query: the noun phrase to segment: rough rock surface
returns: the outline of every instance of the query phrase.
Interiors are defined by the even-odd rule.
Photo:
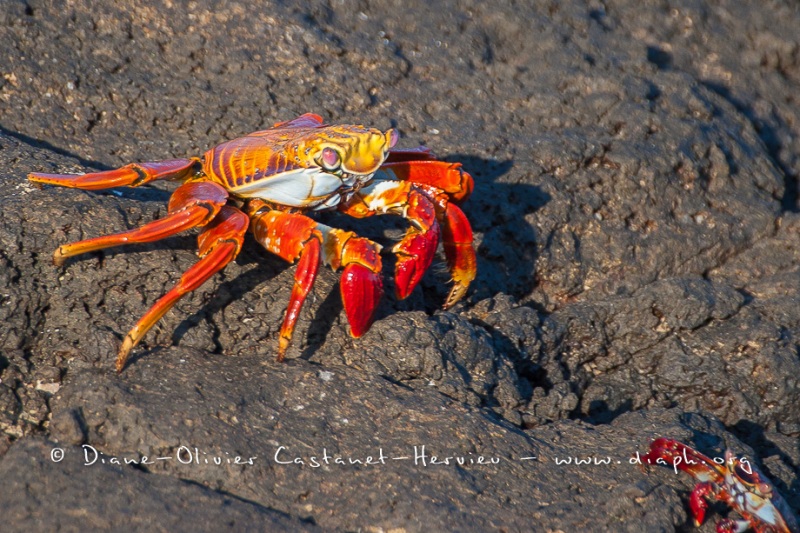
[[[59,7],[33,1],[8,3],[0,12],[0,484],[0,528],[4,531],[103,529],[171,530],[552,531],[694,531],[687,509],[689,476],[657,468],[644,472],[628,460],[656,437],[677,438],[713,456],[729,447],[754,459],[795,510],[800,510],[800,140],[798,6],[792,2],[494,2],[209,2],[116,2],[114,6],[76,0]],[[293,270],[249,239],[237,262],[178,304],[144,340],[124,374],[112,371],[118,343],[134,322],[196,260],[194,235],[78,257],[59,270],[49,260],[58,244],[135,227],[165,214],[171,184],[97,192],[31,187],[24,178],[31,171],[76,172],[201,153],[215,144],[312,110],[330,120],[399,128],[405,148],[423,143],[448,160],[459,161],[476,177],[476,190],[464,209],[475,230],[479,275],[463,304],[444,313],[447,273],[433,269],[407,301],[387,296],[368,335],[350,340],[333,272],[323,271],[301,315],[287,364],[275,365],[276,336],[291,288]],[[404,226],[395,220],[354,221],[329,213],[323,219],[389,245]],[[564,464],[567,457],[593,457],[609,464]],[[713,532],[715,514],[699,531]]]

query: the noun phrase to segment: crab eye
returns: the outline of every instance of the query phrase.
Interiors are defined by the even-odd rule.
[[[399,139],[399,135],[397,131],[393,129],[391,131],[390,129],[389,140],[389,147],[390,149],[394,147],[397,143]]]
[[[737,462],[734,467],[734,471],[737,477],[743,482],[749,484],[755,484],[757,480],[752,471],[745,470],[740,463]]]
[[[340,156],[333,148],[327,147],[322,150],[321,158],[322,166],[327,170],[333,170],[339,167],[340,163]]]

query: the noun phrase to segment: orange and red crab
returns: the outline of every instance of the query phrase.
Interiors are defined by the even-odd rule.
[[[736,458],[730,450],[726,451],[724,460],[715,461],[701,453],[675,440],[663,438],[658,438],[651,443],[649,452],[641,457],[641,463],[666,465],[689,474],[699,481],[690,496],[689,503],[696,527],[703,523],[708,506],[707,500],[715,500],[724,502],[741,515],[744,520],[723,519],[716,523],[716,533],[742,533],[751,528],[758,533],[800,533],[800,527],[790,508],[764,475],[759,472],[755,466],[745,459]]]
[[[361,337],[369,328],[382,293],[380,245],[355,234],[323,225],[308,216],[309,212],[332,209],[360,218],[387,213],[406,218],[411,226],[393,251],[396,255],[395,285],[398,298],[408,297],[430,265],[441,237],[447,263],[454,283],[443,307],[450,307],[463,297],[477,270],[471,226],[459,206],[473,191],[473,179],[458,164],[436,160],[427,149],[395,150],[398,134],[391,129],[385,132],[358,125],[324,125],[320,115],[307,114],[219,145],[207,151],[203,157],[134,164],[114,170],[78,175],[31,173],[27,178],[36,183],[92,190],[123,186],[136,187],[161,178],[181,182],[170,198],[167,216],[136,229],[59,246],[54,255],[55,265],[62,265],[68,257],[129,243],[152,242],[195,227],[203,228],[198,238],[200,260],[183,274],[179,282],[149,309],[125,337],[116,362],[117,372],[123,370],[130,353],[146,333],[184,294],[193,291],[237,256],[248,227],[262,246],[288,262],[298,262],[293,288],[280,333],[277,361],[284,359],[302,305],[316,278],[320,261],[343,271],[339,288],[352,337]]]

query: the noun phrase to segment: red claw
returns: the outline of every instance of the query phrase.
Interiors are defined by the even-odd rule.
[[[383,293],[382,283],[379,274],[358,263],[351,263],[344,268],[340,283],[342,301],[350,326],[351,335],[355,338],[361,337],[369,328],[373,322],[375,311]]]
[[[438,244],[440,231],[438,223],[434,221],[428,231],[417,233],[411,233],[392,249],[398,256],[395,271],[396,295],[399,299],[407,298],[419,282],[431,264]]]
[[[709,482],[704,482],[698,484],[692,492],[690,496],[690,507],[694,520],[695,526],[698,527],[704,522],[705,516],[708,506],[706,499],[708,497],[713,497],[714,489],[713,485]]]
[[[379,245],[367,239],[358,237],[352,232],[344,231],[317,224],[324,236],[323,247],[323,261],[335,269],[344,267],[340,282],[341,299],[350,325],[351,335],[355,338],[361,337],[369,328],[373,322],[375,311],[383,293],[383,289],[380,275],[382,267]]]

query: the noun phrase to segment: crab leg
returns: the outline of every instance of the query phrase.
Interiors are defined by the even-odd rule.
[[[253,211],[252,216],[252,231],[257,241],[269,251],[291,263],[299,260],[295,275],[294,284],[280,334],[278,354],[276,358],[279,362],[283,360],[291,340],[294,328],[303,304],[315,280],[319,266],[321,254],[322,236],[313,220],[303,215],[274,210],[264,207]]]
[[[658,464],[659,459],[671,464],[702,482],[709,481],[719,484],[724,482],[725,470],[704,454],[680,442],[671,439],[659,438],[651,443],[649,453],[642,456],[642,461],[646,464]]]
[[[191,182],[182,185],[174,191],[170,199],[167,216],[149,223],[139,228],[111,235],[94,238],[60,246],[54,253],[53,260],[57,266],[62,266],[68,257],[129,243],[140,243],[156,241],[194,227],[206,225],[213,219],[227,200],[228,194],[222,186],[209,182]]]
[[[385,161],[387,163],[402,162],[426,160],[435,160],[436,158],[431,149],[425,146],[417,146],[419,147],[408,149],[399,149],[395,148],[390,150]]]
[[[200,166],[200,160],[196,158],[189,158],[134,164],[130,164],[115,170],[97,172],[80,175],[63,174],[31,173],[27,176],[29,180],[38,183],[90,190],[97,190],[122,186],[128,186],[135,187],[159,179],[184,179],[197,172]]]
[[[351,337],[359,338],[367,331],[373,322],[375,311],[383,293],[382,282],[380,276],[382,265],[380,254],[381,246],[352,232],[329,227],[322,224],[316,224],[323,236],[323,261],[335,270],[344,267],[340,283],[341,298],[350,326]]]
[[[196,290],[215,273],[219,271],[238,255],[248,226],[248,217],[239,210],[231,206],[223,206],[208,226],[198,237],[199,255],[201,259],[184,273],[179,282],[150,308],[125,337],[119,352],[116,364],[116,372],[121,372],[127,361],[130,352],[159,319],[186,293]]]
[[[443,307],[447,309],[456,303],[465,295],[470,283],[474,280],[477,270],[476,256],[473,244],[473,236],[471,227],[463,211],[454,204],[448,203],[441,218],[443,245],[450,273],[454,283]]]

